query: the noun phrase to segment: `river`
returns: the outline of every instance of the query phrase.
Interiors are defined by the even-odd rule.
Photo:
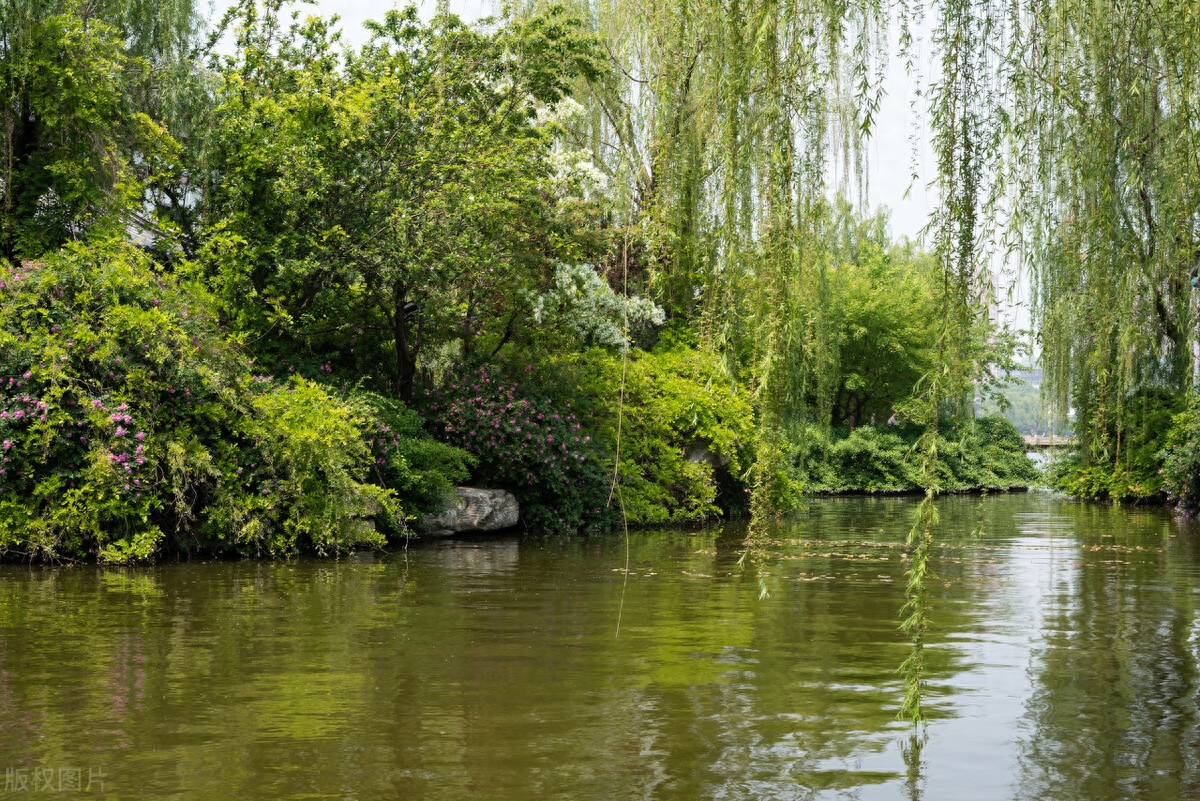
[[[622,537],[490,538],[410,545],[407,550],[331,561],[183,563],[146,568],[0,566],[0,761],[9,798],[38,798],[50,791],[70,797],[213,799],[1093,799],[1200,798],[1200,534],[1160,510],[1106,507],[1031,493],[942,499],[932,597],[927,728],[915,731],[895,718],[903,691],[896,669],[908,651],[898,627],[906,556],[900,546],[916,504],[911,498],[814,499],[800,518],[778,524],[756,565],[738,568],[742,526],[633,533],[627,545]]]

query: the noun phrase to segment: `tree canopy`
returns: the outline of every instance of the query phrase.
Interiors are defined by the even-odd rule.
[[[545,285],[559,260],[580,257],[580,248],[558,210],[562,190],[553,182],[549,134],[536,120],[564,97],[568,81],[594,71],[590,41],[560,12],[492,30],[468,27],[449,14],[422,24],[414,7],[388,13],[362,48],[342,53],[335,48],[337,37],[325,21],[310,19],[279,33],[278,6],[257,17],[249,6],[236,53],[223,64],[205,166],[204,204],[211,229],[206,259],[241,330],[256,336],[270,335],[285,350],[300,344],[338,355],[337,362],[363,371],[379,369],[399,398],[411,399],[419,355],[454,343],[464,359],[479,347],[494,355],[531,312],[525,296]]]

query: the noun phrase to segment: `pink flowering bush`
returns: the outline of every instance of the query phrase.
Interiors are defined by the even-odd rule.
[[[121,563],[168,553],[230,553],[284,555],[304,548],[322,552],[383,542],[372,521],[399,517],[393,494],[371,481],[371,447],[364,435],[370,417],[300,377],[281,384],[257,374],[244,355],[224,341],[204,290],[158,272],[145,256],[129,245],[109,245],[69,248],[43,261],[0,266],[0,552],[44,559],[87,558]]]
[[[601,453],[568,402],[524,394],[514,383],[485,368],[456,374],[426,396],[425,406],[436,436],[469,452],[477,460],[471,477],[484,487],[510,489],[521,504],[523,524],[530,530],[552,532],[567,531],[604,526],[609,522],[608,491]]]

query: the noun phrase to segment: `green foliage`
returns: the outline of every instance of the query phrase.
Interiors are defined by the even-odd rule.
[[[26,33],[28,40],[6,38],[10,53],[0,61],[0,84],[7,89],[4,132],[3,215],[0,219],[0,253],[35,256],[99,226],[115,230],[120,213],[129,209],[141,193],[130,154],[135,153],[143,174],[162,169],[176,147],[163,128],[132,108],[127,95],[127,75],[147,68],[126,54],[119,30],[99,20],[86,22],[71,12],[37,19]]]
[[[597,349],[558,359],[552,366],[574,401],[584,423],[601,445],[610,477],[613,459],[619,452],[619,476],[625,513],[632,524],[698,521],[719,515],[718,489],[726,488],[725,507],[745,509],[745,491],[754,438],[753,410],[744,390],[736,390],[716,356],[667,340],[652,352],[631,350],[625,363],[620,355]]]
[[[941,485],[943,489],[953,491],[964,489],[1005,489],[1030,486],[1039,480],[1040,474],[1028,457],[1022,436],[1009,421],[1001,417],[991,416],[965,422],[946,431],[944,444],[939,447],[939,470],[943,471]]]
[[[572,403],[527,393],[485,368],[470,372],[459,372],[449,377],[442,387],[431,390],[427,399],[427,409],[441,438],[470,452],[476,461],[472,475],[486,486],[512,490],[521,506],[522,521],[528,530],[556,532],[605,527],[609,519],[606,501],[608,491],[598,449],[572,409]]]
[[[1159,456],[1162,461],[1162,489],[1181,514],[1191,517],[1200,513],[1200,399],[1193,398],[1186,410],[1176,415],[1167,434],[1164,447]]]
[[[285,555],[307,547],[322,553],[382,542],[369,520],[398,513],[391,493],[366,481],[370,455],[362,433],[366,418],[299,377],[283,385],[253,374],[243,356],[222,341],[208,296],[197,286],[181,287],[130,246],[115,244],[71,248],[40,262],[29,261],[0,269],[0,434],[5,482],[0,486],[0,550],[47,559],[93,557],[118,562],[149,558],[167,550]]]
[[[831,411],[831,423],[838,426],[853,418],[858,425],[864,425],[874,416],[880,424],[912,393],[919,380],[931,369],[937,321],[933,263],[928,257],[896,247],[889,252],[871,243],[857,249],[854,261],[847,261],[830,271],[832,345],[836,348],[837,376]]]
[[[795,477],[811,492],[908,492],[924,488],[926,467],[920,445],[923,434],[919,427],[908,426],[898,430],[887,426],[861,426],[846,434],[831,437],[811,426],[789,456]],[[937,483],[941,491],[960,491],[982,489],[1006,489],[1029,486],[1038,480],[1039,473],[1026,456],[1022,437],[1007,420],[997,417],[985,417],[945,431],[937,439]]]
[[[549,161],[550,139],[537,123],[537,112],[556,106],[574,76],[589,74],[592,43],[560,9],[499,28],[471,27],[444,13],[425,25],[413,5],[369,25],[371,40],[357,50],[338,53],[338,36],[327,20],[313,19],[288,27],[281,17],[282,2],[242,3],[236,52],[224,62],[203,173],[205,214],[210,226],[203,262],[238,333],[281,365],[297,351],[316,351],[355,378],[367,373],[403,398],[411,397],[419,356],[451,345],[466,357],[476,350],[499,350],[530,313],[526,297],[548,285],[556,258],[574,256],[571,231],[557,216],[558,193]]]
[[[1097,432],[1093,442],[1102,440],[1113,443],[1113,452],[1096,454],[1089,458],[1083,453],[1076,453],[1052,463],[1048,472],[1048,480],[1052,486],[1072,496],[1087,498],[1108,498],[1114,500],[1160,500],[1164,495],[1164,458],[1174,447],[1172,438],[1180,435],[1181,428],[1177,414],[1185,401],[1160,390],[1146,390],[1124,400],[1119,427],[1109,432]]]
[[[1194,3],[1171,4],[1150,14],[1146,3],[1055,1],[1027,4],[1011,45],[1012,110],[1006,110],[1012,139],[1013,191],[1030,200],[1017,219],[1035,284],[1035,320],[1040,332],[1049,394],[1060,419],[1073,407],[1085,466],[1095,465],[1099,474],[1086,484],[1116,497],[1156,472],[1139,457],[1123,455],[1128,401],[1136,403],[1145,386],[1155,386],[1180,399],[1190,390],[1195,297],[1187,277],[1197,258],[1196,200],[1200,177],[1196,169],[1200,108],[1195,102],[1200,13]],[[1037,51],[1040,57],[1031,63],[1022,54]]]
[[[395,492],[396,497],[409,520],[441,511],[448,491],[467,480],[476,461],[468,451],[434,439],[424,428],[420,414],[400,401],[373,393],[362,392],[354,394],[354,400],[369,410],[371,421],[368,431],[375,463],[374,471],[377,483]]]
[[[35,257],[91,230],[124,231],[124,222],[157,231],[155,221],[145,219],[138,201],[153,196],[159,208],[171,195],[176,209],[188,205],[176,192],[180,188],[176,137],[195,128],[183,123],[205,107],[199,72],[188,58],[199,22],[192,2],[140,3],[127,0],[81,3],[70,0],[14,0],[0,6],[0,82],[4,99],[0,106],[0,255]]]
[[[1107,463],[1085,462],[1077,452],[1051,461],[1046,471],[1047,482],[1052,487],[1074,497],[1091,499],[1134,500],[1158,498],[1161,485],[1158,462],[1152,465],[1142,465],[1140,469],[1131,469],[1123,465],[1115,465]]]
[[[887,430],[868,426],[858,428],[842,439],[829,439],[817,427],[810,427],[792,456],[797,475],[809,491],[830,492],[853,490],[872,492],[910,491],[920,486],[920,474],[913,452],[913,442]]]
[[[905,694],[896,718],[908,721],[916,726],[925,720],[923,698],[926,688],[926,664],[924,650],[925,641],[930,625],[929,616],[929,580],[934,577],[929,563],[934,543],[933,534],[939,518],[935,503],[936,492],[928,487],[914,517],[914,522],[906,538],[906,545],[911,551],[910,565],[905,573],[905,602],[899,611],[904,618],[899,628],[909,638],[910,652],[898,669],[905,683]]]

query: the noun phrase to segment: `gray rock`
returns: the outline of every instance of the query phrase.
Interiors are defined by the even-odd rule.
[[[519,520],[519,505],[514,496],[507,491],[466,487],[459,487],[447,496],[445,508],[440,514],[427,516],[420,522],[419,531],[426,536],[451,536],[461,533],[498,530],[516,526]]]
[[[714,470],[728,464],[731,460],[729,455],[718,455],[711,450],[711,442],[703,438],[697,438],[689,443],[684,450],[685,459],[692,463],[707,462]]]

